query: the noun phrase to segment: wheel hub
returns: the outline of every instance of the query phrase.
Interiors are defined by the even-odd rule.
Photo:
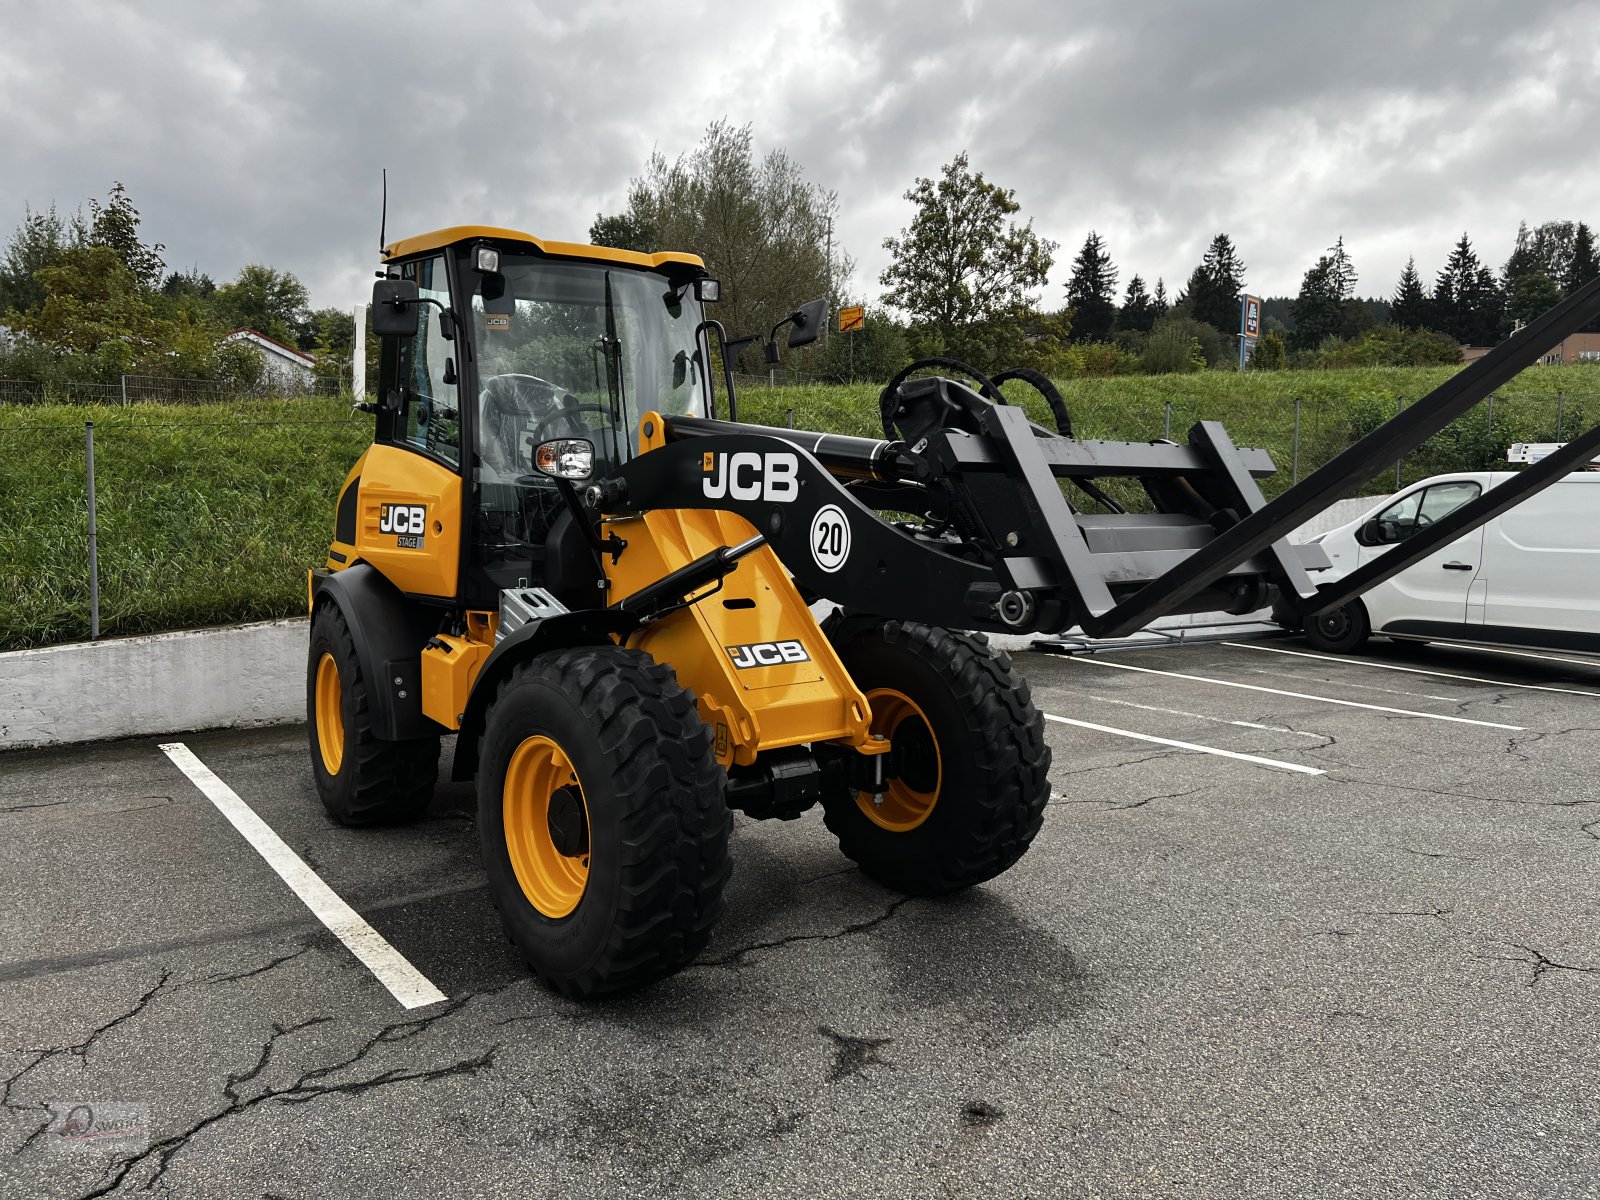
[[[547,819],[550,839],[557,852],[568,859],[588,854],[589,838],[585,811],[581,797],[576,788],[569,785],[557,789],[551,796]]]

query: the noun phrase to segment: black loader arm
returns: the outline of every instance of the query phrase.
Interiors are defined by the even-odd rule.
[[[590,488],[590,503],[608,514],[630,514],[652,509],[717,509],[741,515],[759,531],[803,589],[851,608],[901,615],[931,624],[991,631],[1014,629],[999,614],[1006,583],[992,567],[965,555],[961,542],[953,540],[947,546],[914,537],[882,519],[809,451],[797,442],[757,427],[701,421],[693,437],[658,446],[626,463],[616,476]],[[814,444],[827,438],[813,433],[802,435]],[[860,443],[865,440],[835,438],[836,442]]]

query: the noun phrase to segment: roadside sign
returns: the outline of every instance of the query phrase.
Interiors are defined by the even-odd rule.
[[[864,327],[864,306],[858,306],[841,307],[838,314],[838,332],[845,333],[859,331]]]
[[[1261,319],[1262,301],[1259,297],[1244,295],[1241,299],[1241,318],[1239,338],[1239,369],[1244,369],[1252,359],[1256,344],[1261,332]]]

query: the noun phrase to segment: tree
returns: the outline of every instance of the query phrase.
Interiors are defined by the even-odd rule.
[[[1154,316],[1157,320],[1166,315],[1171,307],[1165,287],[1163,278],[1158,276],[1157,282],[1152,298],[1152,309]]]
[[[1516,277],[1511,283],[1507,297],[1506,314],[1516,324],[1526,324],[1559,302],[1563,298],[1559,284],[1542,270],[1535,268]]]
[[[831,237],[838,202],[834,193],[805,180],[803,169],[780,149],[756,158],[750,124],[737,128],[720,121],[709,126],[699,146],[671,161],[657,151],[648,161],[644,174],[631,182],[628,211],[619,218],[599,218],[590,235],[631,239],[655,249],[685,250],[699,254],[722,287],[719,317],[733,334],[764,333],[799,304],[820,295],[837,302],[837,286],[854,267]]]
[[[1331,255],[1324,253],[1304,275],[1299,293],[1290,305],[1295,327],[1289,338],[1290,347],[1297,350],[1314,350],[1327,339],[1340,334],[1344,317],[1344,297],[1341,293],[1340,268]]]
[[[1154,301],[1147,291],[1142,277],[1136,273],[1129,281],[1122,307],[1117,316],[1117,328],[1124,331],[1149,332],[1158,316]]]
[[[1107,341],[1116,325],[1115,287],[1118,273],[1107,252],[1103,241],[1096,232],[1091,231],[1073,262],[1066,290],[1066,301],[1071,314],[1073,340],[1079,342]]]
[[[166,249],[161,242],[147,245],[140,240],[138,233],[141,217],[120,181],[115,181],[104,205],[92,197],[88,202],[91,213],[87,242],[92,245],[105,247],[113,251],[133,275],[140,287],[153,290],[160,283],[165,265],[160,253]]]
[[[1412,255],[1402,272],[1392,301],[1390,317],[1391,323],[1401,328],[1413,330],[1428,328],[1430,324],[1430,306]]]
[[[1351,259],[1343,245],[1342,234],[1336,240],[1335,246],[1329,248],[1330,278],[1341,301],[1348,300],[1354,296],[1354,288],[1358,278]]]
[[[252,329],[286,344],[294,344],[300,336],[309,299],[306,289],[294,275],[262,264],[248,264],[240,270],[234,281],[217,289],[215,297],[216,306],[224,322],[235,327]]]
[[[892,260],[880,277],[887,302],[907,313],[931,348],[966,358],[981,367],[1014,360],[1027,339],[1026,323],[1034,311],[1029,293],[1045,283],[1056,244],[1034,234],[1031,221],[1021,226],[1007,219],[1021,210],[1012,190],[987,182],[981,172],[971,172],[965,151],[944,167],[939,181],[921,177],[904,196],[916,206],[911,224],[883,243]]]
[[[125,370],[134,359],[159,347],[162,342],[148,294],[113,248],[90,244],[65,251],[55,263],[34,273],[43,293],[43,301],[18,319],[16,328],[40,344],[59,353],[80,356],[100,356],[111,374]]]
[[[63,219],[52,205],[46,212],[36,212],[26,209],[23,222],[13,233],[7,244],[4,261],[0,268],[0,315],[9,310],[26,313],[44,302],[45,290],[35,276],[39,270],[57,264],[66,252],[84,245],[89,234],[81,213]]]
[[[1223,331],[1237,330],[1240,320],[1241,295],[1246,267],[1239,259],[1231,241],[1225,233],[1219,233],[1213,239],[1201,263],[1191,275],[1180,304],[1187,304],[1188,310],[1195,319]]]
[[[588,235],[591,244],[647,253],[654,252],[660,248],[657,232],[645,219],[627,211],[622,213],[608,216],[597,213]]]
[[[1276,370],[1283,369],[1288,365],[1284,338],[1275,330],[1268,332],[1259,339],[1249,364],[1252,369],[1263,370]]]
[[[1559,279],[1567,294],[1600,275],[1600,259],[1597,255],[1595,236],[1586,223],[1579,222],[1575,229],[1572,253],[1566,268]]]
[[[1471,245],[1468,235],[1464,233],[1435,281],[1433,300],[1435,320],[1440,330],[1456,338],[1458,342],[1471,345],[1493,345],[1499,340],[1503,307],[1500,290],[1490,269],[1481,263]]]
[[[857,331],[833,335],[823,355],[820,373],[827,381],[841,384],[864,380],[884,382],[911,359],[905,330],[881,310],[873,306],[867,306],[862,325]]]

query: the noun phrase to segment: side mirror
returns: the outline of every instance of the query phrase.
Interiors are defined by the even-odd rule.
[[[787,342],[789,348],[795,348],[815,342],[820,336],[827,311],[827,298],[818,298],[801,306],[789,317],[790,325]]]
[[[414,337],[418,331],[418,321],[416,309],[418,302],[418,285],[414,280],[385,278],[374,282],[371,316],[374,333],[381,338],[396,337]]]
[[[1381,523],[1376,517],[1365,522],[1360,528],[1357,535],[1357,539],[1362,545],[1373,546],[1384,544],[1385,539],[1384,531]]]
[[[565,438],[541,442],[534,448],[533,464],[540,473],[559,480],[572,481],[589,479],[593,472],[594,458],[594,446],[587,439]]]

